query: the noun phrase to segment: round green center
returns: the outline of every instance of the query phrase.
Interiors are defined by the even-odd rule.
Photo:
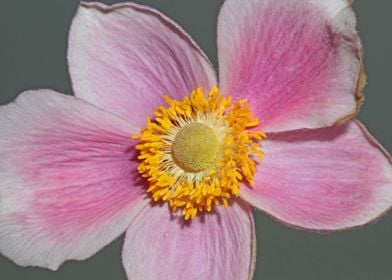
[[[190,172],[198,172],[210,166],[216,159],[219,147],[218,139],[213,129],[201,123],[193,123],[182,128],[177,134],[172,145],[171,150],[173,158],[176,164],[184,170]]]

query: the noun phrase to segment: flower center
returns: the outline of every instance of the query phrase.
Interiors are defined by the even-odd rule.
[[[168,107],[161,106],[154,111],[155,118],[151,121],[148,117],[146,126],[141,132],[133,137],[140,140],[136,148],[140,153],[138,157],[140,161],[138,168],[139,173],[148,181],[149,186],[147,190],[154,201],[167,201],[173,213],[182,208],[182,214],[186,220],[193,218],[200,212],[213,210],[213,205],[229,206],[229,199],[239,195],[241,185],[245,181],[253,185],[253,177],[256,171],[256,161],[261,161],[263,152],[260,148],[260,142],[267,136],[262,132],[249,131],[248,128],[258,126],[258,120],[252,117],[251,110],[244,99],[232,104],[230,97],[226,98],[220,93],[217,87],[212,87],[207,98],[201,87],[193,91],[191,95],[180,101],[165,97]]]
[[[178,132],[173,141],[171,149],[174,161],[185,171],[194,172],[198,172],[210,166],[216,159],[219,148],[219,144],[218,139],[213,129],[202,123],[193,123],[184,127]]]

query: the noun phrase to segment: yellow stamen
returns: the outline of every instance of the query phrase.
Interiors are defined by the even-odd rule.
[[[252,116],[250,109],[245,100],[241,100],[232,105],[231,98],[226,98],[219,92],[217,86],[210,89],[209,97],[205,97],[201,87],[193,91],[190,97],[186,97],[181,101],[177,101],[165,96],[169,108],[159,107],[154,112],[155,117],[153,121],[147,119],[146,127],[138,134],[133,136],[141,141],[135,148],[140,152],[138,159],[141,161],[137,170],[150,182],[147,191],[151,194],[153,201],[167,201],[174,212],[182,208],[182,214],[186,220],[195,217],[198,212],[212,211],[214,205],[222,204],[226,209],[229,205],[228,199],[239,194],[242,180],[253,184],[253,177],[256,170],[256,160],[261,161],[264,152],[260,149],[260,142],[267,136],[262,132],[249,131],[246,129],[259,125],[258,120]]]

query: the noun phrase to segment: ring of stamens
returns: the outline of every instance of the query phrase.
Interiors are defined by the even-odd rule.
[[[233,196],[238,196],[241,182],[246,181],[253,185],[253,177],[256,170],[256,161],[261,161],[263,152],[260,148],[260,142],[266,137],[265,133],[246,130],[258,125],[258,120],[252,116],[250,109],[245,100],[241,100],[232,105],[231,98],[225,98],[219,91],[217,87],[212,87],[206,99],[201,86],[193,91],[190,97],[186,97],[181,101],[177,101],[165,96],[168,107],[159,107],[154,111],[155,119],[151,120],[147,117],[147,126],[138,134],[133,136],[141,142],[135,147],[140,153],[138,171],[150,182],[147,192],[151,194],[154,201],[168,201],[171,208],[174,212],[181,208],[185,219],[194,218],[198,212],[211,211],[213,204],[228,206],[228,200]]]

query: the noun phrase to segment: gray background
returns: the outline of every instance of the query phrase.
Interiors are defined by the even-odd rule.
[[[258,244],[258,253],[255,279],[281,279],[388,280],[392,279],[392,214],[388,215],[376,224],[356,231],[321,235],[293,230],[278,223],[260,213],[256,213],[256,220]],[[61,92],[72,93],[66,63],[66,49],[68,28],[79,1],[73,0],[13,0],[7,1],[1,0],[0,12],[0,103],[3,104],[14,99],[23,90],[31,88],[52,88]],[[392,43],[390,13],[392,9],[392,2],[385,0],[374,1],[356,0],[354,6],[358,17],[360,34],[365,48],[365,64],[368,76],[368,84],[365,90],[367,99],[359,117],[388,151],[392,150],[391,114],[389,109],[391,102],[390,88],[392,60]],[[122,241],[122,237],[88,260],[81,262],[69,261],[56,272],[38,268],[23,268],[0,256],[0,279],[126,279],[121,264],[120,254]],[[157,8],[181,24],[201,46],[216,65],[215,30],[217,13],[223,0],[146,0],[136,2],[149,5]],[[111,4],[117,1],[103,1]]]

